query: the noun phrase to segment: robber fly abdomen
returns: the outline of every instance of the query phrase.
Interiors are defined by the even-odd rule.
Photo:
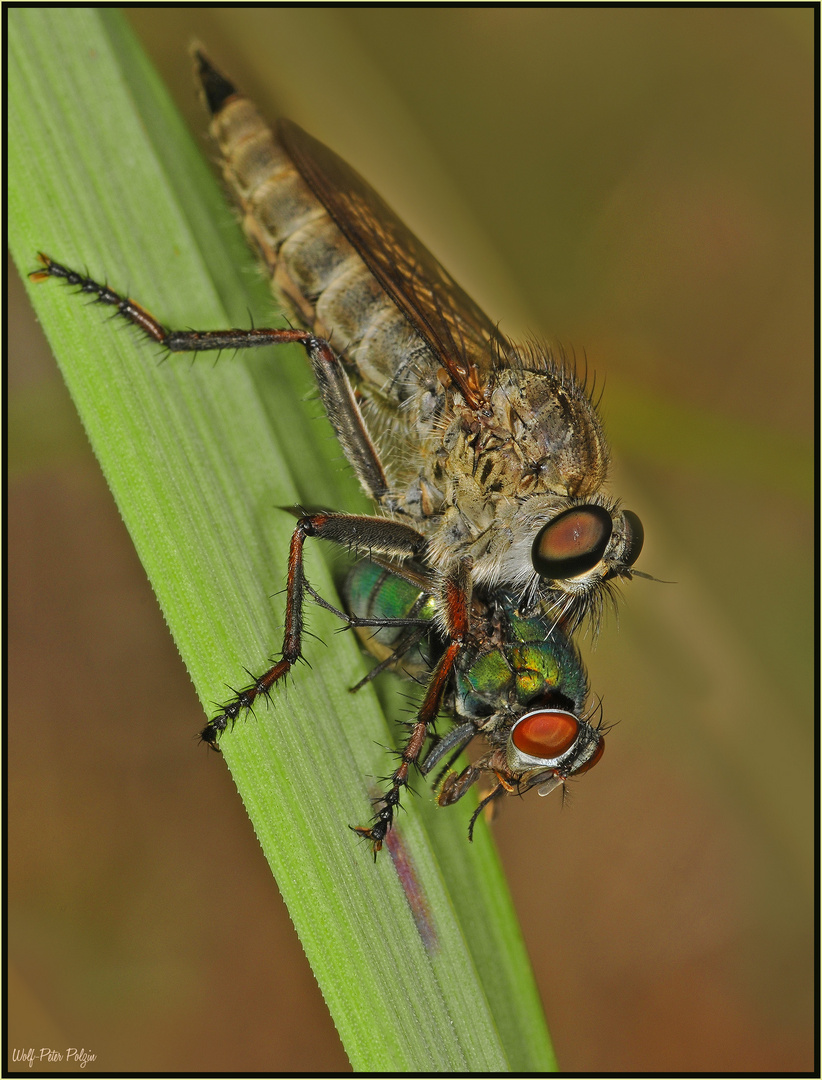
[[[319,337],[329,339],[344,365],[369,430],[378,440],[390,423],[399,424],[406,440],[413,429],[415,441],[420,442],[419,413],[406,405],[419,389],[421,371],[435,372],[430,349],[393,302],[304,179],[282,144],[282,133],[308,138],[301,130],[282,121],[275,135],[249,100],[239,94],[209,69],[203,75],[209,107],[214,110],[211,131],[220,148],[224,177],[241,210],[243,229],[266,267],[277,290],[291,305],[293,314]],[[385,490],[368,492],[389,509],[399,509],[397,495],[403,482],[391,455],[385,454],[381,463],[387,480]],[[362,481],[364,466],[355,453],[348,454]],[[442,397],[442,388],[429,376],[429,393]],[[429,425],[441,409],[429,407]],[[338,432],[344,419],[331,415]],[[429,499],[428,512],[435,510]]]
[[[393,314],[390,324],[395,331],[409,328],[394,306],[387,304],[385,294],[356,252],[315,197],[274,134],[247,99],[234,96],[215,116],[211,127],[222,154],[224,175],[241,208],[243,227],[281,294],[287,299],[302,322],[322,338],[333,337],[336,348],[355,355],[374,318]],[[375,376],[380,384],[391,378],[390,370]],[[387,343],[389,355],[396,348],[396,341],[390,337]]]

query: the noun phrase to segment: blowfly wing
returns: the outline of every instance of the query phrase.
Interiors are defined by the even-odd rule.
[[[509,347],[505,337],[369,184],[336,154],[291,121],[281,119],[277,130],[282,143],[304,180],[398,308],[427,343],[472,409],[482,409],[497,357],[506,355]]]

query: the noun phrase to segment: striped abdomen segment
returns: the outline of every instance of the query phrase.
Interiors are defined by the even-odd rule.
[[[417,377],[420,358],[429,351],[302,178],[282,144],[247,98],[234,94],[213,117],[211,130],[221,150],[224,176],[242,212],[243,227],[283,296],[293,305],[295,314],[318,335],[330,339],[349,364],[349,373],[360,390],[377,405],[383,403],[393,411],[418,385],[418,381],[404,385],[403,367],[415,359]]]

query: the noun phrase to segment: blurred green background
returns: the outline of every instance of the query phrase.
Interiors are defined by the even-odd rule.
[[[814,446],[814,11],[788,8],[129,9],[127,15],[196,132],[206,133],[185,50],[195,35],[270,115],[288,114],[355,164],[511,337],[547,333],[596,371],[614,454],[613,489],[644,519],[647,540],[639,568],[675,585],[635,580],[593,650],[584,642],[593,687],[615,727],[601,766],[574,789],[572,800],[509,800],[495,828],[562,1068],[569,1071],[767,1071],[809,1069],[813,1063],[814,660],[813,456]],[[192,743],[203,717],[18,282],[10,281],[9,436],[9,1047],[84,1045],[105,1070],[345,1070],[345,1057],[226,770]],[[272,567],[266,593],[280,589],[285,567]]]

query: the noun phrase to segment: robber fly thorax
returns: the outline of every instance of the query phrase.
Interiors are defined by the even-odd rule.
[[[615,582],[630,575],[644,539],[639,519],[603,491],[609,455],[595,406],[571,366],[543,345],[510,343],[355,170],[296,125],[283,119],[272,131],[251,103],[197,50],[197,70],[228,187],[241,212],[243,226],[281,295],[306,329],[171,331],[135,302],[43,255],[35,278],[58,277],[94,296],[172,353],[297,343],[306,349],[324,407],[349,462],[379,511],[372,517],[328,511],[301,516],[290,547],[282,658],[234,697],[207,724],[201,736],[213,747],[244,710],[286,676],[301,656],[306,593],[319,600],[304,575],[303,545],[309,537],[331,540],[396,569],[397,575],[421,575],[428,611],[416,617],[420,639],[435,627],[440,647],[430,661],[425,694],[372,826],[358,829],[378,851],[392,824],[395,810],[441,710],[476,729],[490,743],[487,771],[496,778],[490,798],[533,786],[528,778],[549,772],[559,781],[592,765],[601,751],[601,735],[580,714],[582,702],[569,698],[565,736],[548,730],[542,750],[567,744],[561,754],[517,756],[515,735],[539,749],[538,722],[499,708],[500,721],[475,725],[476,716],[461,717],[460,679],[476,669],[475,655],[492,654],[488,620],[497,618],[505,629],[495,651],[512,667],[516,619],[542,637],[542,665],[554,659],[569,672],[582,669],[567,637],[587,614],[596,622]],[[479,775],[475,772],[442,786],[458,797]],[[492,683],[491,694],[500,705],[507,690]]]

